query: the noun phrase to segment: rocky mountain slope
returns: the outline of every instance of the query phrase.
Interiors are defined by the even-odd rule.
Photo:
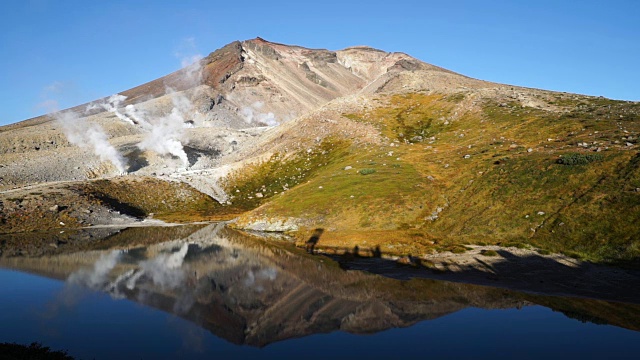
[[[511,86],[472,79],[404,55],[359,46],[338,51],[316,50],[267,42],[260,38],[226,45],[190,67],[109,98],[63,112],[0,128],[0,232],[87,225],[117,218],[142,219],[152,216],[170,221],[237,217],[235,227],[291,232],[303,246],[315,228],[324,230],[316,249],[341,252],[379,247],[383,253],[422,255],[435,251],[466,252],[464,244],[511,245],[555,252],[598,261],[635,263],[640,255],[640,176],[637,140],[640,133],[640,104],[636,103]]]

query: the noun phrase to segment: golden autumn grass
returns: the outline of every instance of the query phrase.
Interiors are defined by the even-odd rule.
[[[638,236],[640,232],[640,173],[637,149],[620,140],[625,137],[637,138],[640,129],[638,104],[584,97],[573,99],[559,98],[553,103],[564,111],[548,111],[512,103],[500,104],[486,99],[476,111],[461,111],[457,105],[464,100],[464,93],[456,96],[417,94],[391,96],[385,106],[355,114],[345,114],[349,119],[375,125],[388,142],[383,145],[352,146],[325,144],[324,157],[308,157],[313,170],[297,186],[262,201],[263,205],[251,214],[260,217],[292,217],[306,220],[306,228],[297,235],[300,241],[317,226],[326,230],[321,242],[328,246],[348,248],[374,242],[384,245],[398,243],[397,249],[405,249],[408,253],[468,243],[504,244],[529,244],[547,251],[562,252],[575,257],[599,261],[632,261],[640,255]],[[583,165],[564,165],[557,161],[564,155],[595,153],[599,147],[597,160]],[[258,170],[244,175],[259,184]],[[418,238],[407,235],[408,231],[423,235]],[[286,168],[286,159],[275,167]],[[361,169],[370,169],[371,173],[363,175]]]

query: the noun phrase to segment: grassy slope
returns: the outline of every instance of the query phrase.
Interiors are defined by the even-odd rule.
[[[467,243],[520,243],[599,261],[636,259],[640,254],[638,238],[640,231],[640,161],[634,144],[640,131],[640,105],[602,99],[558,94],[550,104],[564,110],[554,112],[525,107],[516,102],[499,104],[483,99],[473,111],[464,111],[458,104],[464,103],[465,94],[450,96],[439,95],[407,94],[390,97],[385,106],[355,114],[345,114],[349,119],[377,125],[385,145],[350,146],[344,141],[328,140],[310,153],[297,156],[306,158],[308,169],[295,187],[262,198],[252,206],[263,205],[251,213],[252,217],[293,217],[306,219],[308,228],[320,227],[326,230],[322,243],[334,246],[382,246],[385,252],[415,252]],[[294,158],[273,160],[268,168],[281,170],[266,178],[265,163],[232,178],[229,187],[236,188],[252,183],[244,189],[249,193],[258,192],[257,184],[263,182],[267,187],[282,175],[292,175],[290,165],[301,160]],[[583,165],[562,165],[557,162],[560,157],[576,153],[591,153],[600,147],[602,159]],[[374,169],[374,173],[362,175],[359,170]],[[587,148],[576,145],[587,142]],[[302,231],[301,238],[309,235]]]

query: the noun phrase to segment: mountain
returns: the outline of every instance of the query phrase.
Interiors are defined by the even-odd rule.
[[[422,256],[435,251],[466,252],[465,244],[526,247],[596,261],[635,264],[640,254],[640,159],[637,142],[640,131],[640,104],[494,83],[473,79],[423,62],[403,53],[390,53],[362,46],[332,51],[277,44],[259,38],[229,44],[189,67],[119,94],[61,112],[0,128],[0,233],[142,220],[151,217],[172,221],[233,218],[235,228],[290,232],[303,247],[315,229],[324,229],[315,249],[340,252],[376,248],[386,254]]]

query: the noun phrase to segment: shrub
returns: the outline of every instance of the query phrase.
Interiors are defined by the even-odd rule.
[[[592,162],[604,160],[602,154],[590,154],[574,153],[570,153],[564,155],[556,161],[559,164],[572,166],[575,165],[584,165],[588,164]]]
[[[482,255],[487,256],[498,256],[498,253],[496,251],[492,250],[482,250],[481,253]]]
[[[585,257],[581,254],[577,252],[568,250],[569,251],[562,251],[562,255],[563,253],[564,255],[572,258],[577,260],[581,260]]]
[[[451,247],[450,251],[455,254],[461,254],[466,252],[467,250],[467,248],[462,246],[456,246],[452,248]]]
[[[516,242],[510,242],[505,244],[504,244],[501,246],[508,247],[514,247],[520,249],[524,249],[528,248],[528,245],[524,243]]]
[[[367,168],[359,170],[359,173],[363,175],[366,175],[375,173],[376,171],[375,169]]]
[[[0,353],[4,356],[1,358],[12,359],[49,359],[72,360],[75,358],[69,356],[66,350],[58,351],[52,350],[48,347],[36,342],[31,343],[29,346],[13,343],[0,343]]]

